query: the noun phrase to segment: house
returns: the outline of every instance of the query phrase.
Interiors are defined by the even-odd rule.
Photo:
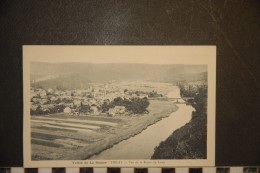
[[[59,103],[57,104],[61,106],[65,105],[65,102],[61,102]]]
[[[82,102],[79,100],[74,100],[73,103],[76,107],[80,107]]]
[[[148,95],[144,94],[140,94],[138,97],[142,99],[144,98],[148,98]]]
[[[89,105],[90,103],[88,99],[84,99],[82,103],[84,105]]]
[[[126,95],[125,94],[124,99],[128,99],[128,101],[131,97],[132,96]]]
[[[61,91],[55,91],[54,94],[56,96],[60,96],[61,95]]]
[[[49,109],[47,105],[40,105],[39,109],[46,114],[47,113],[49,113]]]
[[[61,96],[59,97],[62,101],[67,102],[72,102],[72,100],[73,100],[71,96]]]
[[[31,110],[36,111],[36,109],[37,109],[39,105],[35,105],[31,103],[31,107],[30,105]]]
[[[67,96],[71,96],[72,92],[68,90],[65,91]]]
[[[99,114],[97,106],[98,105],[92,104],[90,108],[91,113],[95,115]]]
[[[41,98],[48,96],[47,95],[46,91],[45,90],[41,90],[39,94]]]
[[[115,116],[116,114],[116,112],[114,108],[110,108],[108,111],[108,114],[112,116]]]
[[[75,105],[73,103],[65,103],[66,106],[71,108]]]
[[[74,114],[75,115],[79,115],[79,112],[75,111]]]
[[[89,101],[91,105],[95,105],[97,101],[94,99],[93,99],[89,100]]]
[[[94,98],[103,98],[105,94],[105,93],[98,91],[97,91],[92,94],[94,94]]]
[[[126,109],[125,106],[115,106],[114,108],[116,113],[120,114],[124,113]]]
[[[133,94],[130,96],[134,97],[138,97],[137,94]]]
[[[108,110],[108,114],[112,116],[116,116],[114,115],[119,114],[125,113],[126,109],[125,106],[115,106],[114,108],[111,108]]]
[[[68,114],[72,112],[71,108],[70,107],[66,107],[63,111],[63,112]]]
[[[35,103],[39,103],[41,99],[37,98],[32,98],[31,101]]]
[[[56,108],[55,107],[55,105],[53,104],[49,104],[47,105],[46,105],[49,110]]]
[[[53,95],[50,99],[51,102],[54,102],[58,100],[59,99],[54,96]]]
[[[39,99],[39,102],[41,105],[46,104],[50,101],[49,100],[45,98],[43,99]]]
[[[53,94],[54,90],[53,92],[53,89],[50,88],[46,91],[50,94]]]

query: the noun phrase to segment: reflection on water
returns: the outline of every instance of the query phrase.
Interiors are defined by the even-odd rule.
[[[163,119],[155,124],[150,126],[139,134],[117,144],[111,148],[104,151],[99,154],[92,157],[90,159],[129,159],[150,159],[153,154],[155,147],[159,145],[161,141],[163,141],[171,135],[173,131],[181,127],[190,121],[192,112],[194,110],[192,106],[187,105],[183,104],[178,104],[179,109],[175,112],[174,112],[168,117]],[[179,88],[176,87],[172,92],[170,92],[167,96],[171,98],[180,98],[180,93]]]

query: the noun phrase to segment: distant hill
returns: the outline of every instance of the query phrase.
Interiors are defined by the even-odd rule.
[[[58,85],[63,87],[72,89],[86,87],[89,83],[100,82],[107,82],[113,80],[117,81],[134,80],[144,80],[149,81],[164,82],[175,83],[179,81],[188,81],[207,80],[207,65],[170,65],[138,64],[102,64],[80,63],[53,63],[31,62],[31,77],[32,81],[34,81],[33,85],[41,86],[45,88],[54,88]]]

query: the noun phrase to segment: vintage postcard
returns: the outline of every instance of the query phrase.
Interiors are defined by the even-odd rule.
[[[32,46],[23,46],[24,113],[24,167],[156,167],[189,166],[215,166],[215,101],[216,79],[216,46],[210,46]]]

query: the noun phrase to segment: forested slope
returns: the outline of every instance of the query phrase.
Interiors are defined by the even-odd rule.
[[[207,88],[199,88],[199,94],[196,96],[192,105],[196,109],[192,114],[192,118],[190,122],[173,132],[171,136],[168,137],[165,141],[161,142],[159,146],[155,148],[155,151],[151,159],[206,159],[207,151]]]

